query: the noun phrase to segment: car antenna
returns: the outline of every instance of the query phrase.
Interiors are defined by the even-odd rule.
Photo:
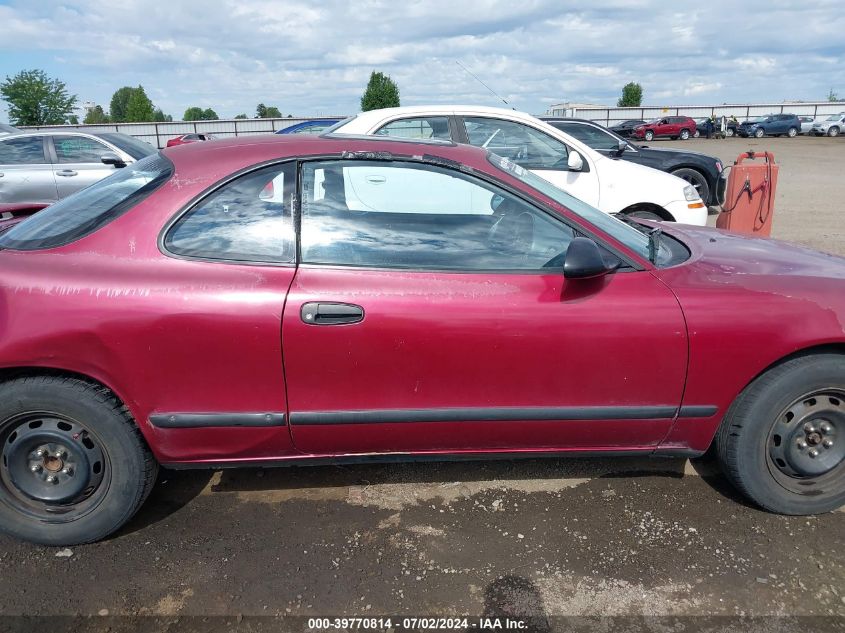
[[[486,84],[459,61],[455,59],[455,63],[460,66],[460,67],[477,81],[495,96],[512,109],[516,111],[516,108],[512,106],[502,97]]]

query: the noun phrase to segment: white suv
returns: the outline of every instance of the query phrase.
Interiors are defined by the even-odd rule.
[[[528,169],[581,200],[609,214],[623,214],[650,219],[673,221],[701,226],[706,225],[708,210],[695,188],[681,178],[641,165],[607,158],[569,135],[528,114],[505,109],[474,106],[416,106],[375,110],[359,114],[336,125],[329,133],[348,135],[379,135],[409,138],[439,139],[483,147]]]
[[[821,136],[826,135],[832,137],[839,135],[845,128],[845,112],[828,116],[826,119],[814,123],[809,133],[815,136]]]

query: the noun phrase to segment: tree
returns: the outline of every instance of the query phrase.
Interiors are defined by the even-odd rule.
[[[262,103],[258,103],[256,110],[256,118],[282,118],[282,114],[278,108],[274,106],[266,106]]]
[[[237,115],[233,118],[238,119],[246,119],[249,117],[244,113],[242,113]]]
[[[77,96],[68,94],[65,84],[57,79],[52,79],[42,70],[25,70],[12,77],[8,77],[0,86],[0,95],[8,105],[9,121],[15,125],[48,125],[65,123],[72,114],[77,101]]]
[[[110,119],[108,115],[105,113],[100,105],[96,105],[92,108],[88,109],[83,121],[84,124],[104,124],[109,123]]]
[[[839,99],[838,95],[834,92],[832,88],[830,90],[827,98],[829,102],[834,102],[839,101]]]
[[[373,71],[371,75],[365,91],[361,99],[361,110],[366,111],[383,108],[394,107],[400,107],[400,102],[399,89],[397,85],[389,76],[382,73]]]
[[[153,114],[153,122],[170,122],[173,120],[172,116],[164,113],[160,108],[156,108]]]
[[[130,96],[126,106],[125,119],[128,122],[149,122],[154,120],[154,106],[141,85],[140,85],[134,89]]]
[[[113,95],[110,102],[110,118],[112,122],[118,123],[127,121],[126,116],[126,112],[129,100],[135,89],[129,86],[124,86],[117,90]]]
[[[634,82],[630,82],[623,87],[622,96],[617,103],[617,107],[639,107],[642,103],[643,91],[640,84]]]
[[[197,106],[187,108],[183,116],[183,120],[188,121],[216,120],[219,118],[215,111],[211,108],[203,109]]]

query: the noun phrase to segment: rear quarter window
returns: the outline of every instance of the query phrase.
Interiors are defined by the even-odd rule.
[[[117,171],[112,175],[59,201],[34,215],[0,235],[0,248],[15,250],[39,250],[57,247],[73,242],[98,230],[130,209],[166,182],[173,173],[173,165],[159,153]]]

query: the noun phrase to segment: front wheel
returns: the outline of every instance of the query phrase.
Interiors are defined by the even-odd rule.
[[[766,372],[745,389],[730,408],[716,436],[716,451],[725,474],[746,496],[767,510],[788,515],[807,515],[832,511],[845,504],[845,357],[837,354],[819,354],[792,359]]]
[[[706,203],[709,201],[710,193],[710,188],[706,179],[702,173],[696,170],[688,168],[683,168],[673,171],[672,174],[681,178],[694,186],[702,200]]]
[[[764,130],[760,129],[757,129],[754,134],[755,137],[758,138],[762,138],[765,134]]]
[[[647,141],[651,141],[654,139],[654,135],[653,131],[649,130],[647,131],[646,131],[644,135],[644,139]]]
[[[14,379],[0,385],[0,530],[22,539],[48,545],[73,545],[101,539],[118,529],[133,515],[151,490],[157,471],[157,465],[124,406],[105,388],[75,378],[40,376]]]
[[[791,127],[788,130],[787,135],[788,137],[793,138],[797,136],[798,132],[797,128]]]
[[[726,137],[733,137],[735,134],[735,130],[732,128],[727,128],[726,133]]]
[[[688,129],[682,129],[680,133],[680,139],[683,140],[688,140],[690,137],[690,133]]]
[[[828,130],[827,135],[830,137],[837,137],[840,131],[839,128],[835,126],[833,126]]]

